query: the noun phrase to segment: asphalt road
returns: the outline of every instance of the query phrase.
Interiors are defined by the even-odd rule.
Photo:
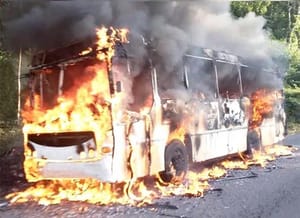
[[[282,144],[287,145],[293,145],[299,147],[300,147],[300,133],[296,134],[295,134],[287,136],[282,142]]]
[[[233,218],[237,217],[262,218],[279,218],[283,217],[294,218],[299,218],[300,216],[300,134],[287,137],[282,143],[299,147],[293,156],[286,157],[282,157],[272,162],[264,168],[255,166],[247,170],[232,170],[231,177],[227,177],[211,182],[212,190],[207,192],[203,197],[194,197],[178,196],[166,197],[156,200],[153,204],[145,206],[139,207],[119,205],[109,206],[94,205],[81,202],[64,202],[57,205],[44,206],[38,205],[34,202],[14,205],[0,205],[0,217],[126,217],[206,217],[218,217]]]

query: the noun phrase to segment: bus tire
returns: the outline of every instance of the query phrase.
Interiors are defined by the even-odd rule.
[[[173,140],[166,146],[165,151],[165,170],[159,173],[160,177],[161,178],[163,182],[170,183],[181,183],[185,176],[188,169],[188,163],[189,161],[186,147],[185,146],[180,140]]]
[[[257,129],[250,129],[252,130],[248,130],[247,137],[247,147],[246,154],[252,156],[252,153],[253,149],[258,150],[261,148],[261,135],[259,130]]]

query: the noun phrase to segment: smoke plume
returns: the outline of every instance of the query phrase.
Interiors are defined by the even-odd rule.
[[[46,49],[58,47],[84,38],[94,33],[96,27],[104,26],[127,27],[134,36],[144,36],[154,40],[156,49],[164,66],[164,75],[168,78],[173,72],[176,66],[190,45],[196,45],[201,47],[224,51],[243,57],[251,64],[255,64],[258,69],[266,68],[274,69],[275,63],[282,55],[280,46],[271,41],[269,35],[264,29],[265,21],[263,17],[256,16],[254,13],[250,13],[243,18],[236,19],[232,17],[229,11],[230,3],[225,1],[217,2],[207,0],[201,1],[144,1],[87,1],[75,0],[73,1],[49,1],[42,5],[35,6],[27,13],[5,24],[8,43],[11,48],[17,48]],[[261,71],[255,78],[263,86],[282,87],[282,79],[280,75],[271,77]],[[145,52],[143,46],[135,46],[133,51],[141,58]]]

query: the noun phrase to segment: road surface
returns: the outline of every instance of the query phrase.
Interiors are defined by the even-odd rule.
[[[164,197],[157,200],[152,204],[140,207],[119,205],[107,206],[95,205],[82,202],[63,202],[56,205],[44,206],[38,205],[34,202],[11,205],[5,203],[2,196],[0,196],[0,217],[105,217],[123,217],[125,218],[138,217],[213,217],[238,218],[243,217],[256,218],[279,218],[283,217],[296,218],[300,217],[300,134],[289,136],[282,143],[299,147],[293,156],[282,157],[270,163],[264,168],[256,166],[252,167],[248,170],[232,170],[231,177],[227,177],[211,182],[212,190],[205,193],[204,197],[194,197],[180,196]]]

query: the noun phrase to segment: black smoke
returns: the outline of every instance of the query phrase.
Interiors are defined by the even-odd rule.
[[[282,66],[278,61],[284,54],[281,45],[270,40],[269,34],[264,29],[265,21],[263,17],[256,16],[254,13],[250,13],[243,18],[236,19],[231,16],[229,10],[230,3],[225,1],[217,2],[207,0],[201,1],[102,1],[93,0],[89,1],[75,0],[73,1],[48,1],[43,4],[34,5],[27,13],[5,23],[7,44],[12,50],[17,50],[21,47],[25,49],[50,49],[84,39],[94,33],[96,27],[103,26],[127,27],[134,36],[144,36],[155,41],[156,50],[164,66],[164,73],[169,77],[180,60],[191,44],[195,45],[233,53],[246,59],[260,69],[265,68],[274,69],[275,65]],[[272,80],[261,72],[259,77],[263,84],[267,83],[278,87],[282,86],[282,78],[277,76]],[[134,52],[138,54],[141,58],[146,51],[140,46],[136,46]]]

